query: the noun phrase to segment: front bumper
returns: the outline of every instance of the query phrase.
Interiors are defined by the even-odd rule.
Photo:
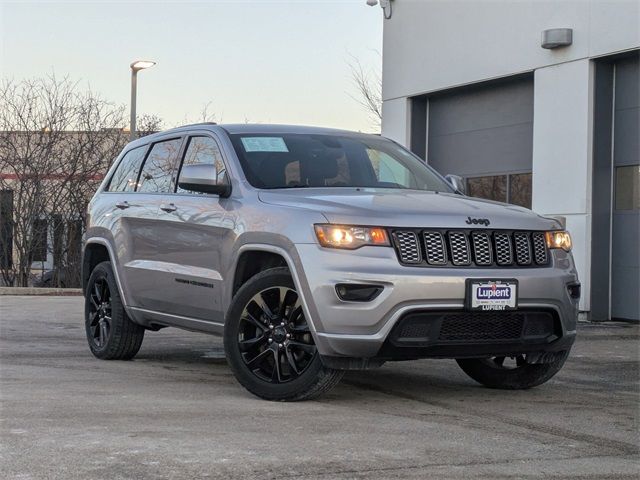
[[[520,309],[552,311],[558,323],[557,338],[543,344],[529,345],[518,342],[519,347],[545,351],[570,348],[575,336],[579,302],[570,296],[566,287],[579,281],[571,255],[559,250],[554,250],[551,266],[542,268],[432,268],[403,266],[398,262],[394,249],[383,247],[366,247],[351,251],[325,248],[311,244],[297,244],[297,252],[300,259],[298,277],[320,354],[326,357],[377,358],[382,357],[394,326],[407,315],[419,311],[443,311],[460,312],[464,310],[465,296],[465,282],[466,278],[517,279],[519,284],[518,305]],[[516,347],[502,342],[484,341],[478,350],[469,349],[470,343],[459,346],[451,343],[447,349],[423,349],[416,352],[420,355],[407,355],[413,358],[474,356],[496,354]],[[384,287],[383,291],[370,302],[346,302],[337,297],[335,287],[337,283],[370,284]]]

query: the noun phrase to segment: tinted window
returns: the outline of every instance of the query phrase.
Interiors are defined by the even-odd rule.
[[[234,134],[230,136],[248,181],[256,188],[335,187],[362,187],[410,189],[452,192],[452,188],[433,171],[411,153],[390,141],[379,137],[358,135],[294,134]]]
[[[225,169],[220,150],[215,140],[210,137],[203,136],[201,137],[191,137],[183,161],[183,166],[187,165],[206,164],[215,165],[216,169],[218,175],[222,173]],[[177,192],[186,192],[188,191],[178,188]]]
[[[138,175],[144,156],[146,150],[146,146],[142,146],[129,151],[125,155],[120,162],[115,171],[108,186],[107,191],[120,192],[130,192],[135,190],[136,182]]]
[[[176,167],[176,163],[182,139],[174,139],[154,144],[145,162],[139,179],[138,192],[168,192],[172,190],[172,176]]]

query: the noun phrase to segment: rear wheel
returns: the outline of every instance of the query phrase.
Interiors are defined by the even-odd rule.
[[[116,359],[127,360],[133,358],[139,350],[144,337],[144,328],[130,320],[125,311],[118,291],[116,282],[110,262],[102,262],[96,266],[92,272],[87,285],[85,295],[85,328],[90,351],[98,358],[107,360]]]
[[[250,392],[264,399],[288,401],[306,400],[318,396],[336,385],[343,376],[343,372],[325,367],[322,362],[303,311],[301,300],[295,288],[288,268],[273,268],[252,277],[234,296],[225,324],[224,341],[227,360],[238,381]]]
[[[458,359],[457,363],[466,374],[479,383],[489,388],[515,390],[532,388],[548,381],[561,369],[569,355],[569,351],[563,351],[556,354],[554,359],[548,363],[532,364],[527,362],[525,355],[507,356],[497,356],[484,359]]]

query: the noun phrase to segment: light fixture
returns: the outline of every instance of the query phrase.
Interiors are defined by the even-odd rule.
[[[572,43],[572,34],[573,30],[570,28],[555,28],[542,31],[542,36],[541,47],[547,49],[553,49],[561,47],[570,46]]]
[[[392,3],[391,5],[392,0],[366,0],[366,4],[370,6],[375,6],[379,3],[381,8],[383,9],[383,12],[385,19],[390,19],[392,15]]]
[[[152,67],[157,63],[153,61],[142,60],[138,60],[131,63],[130,68],[135,71],[137,71],[145,69]]]
[[[316,235],[321,246],[326,247],[333,248],[356,249],[366,245],[375,246],[390,246],[389,238],[385,230],[379,227],[366,227],[343,225],[321,224],[314,225]]]
[[[154,66],[157,62],[145,60],[136,60],[130,64],[131,74],[131,95],[129,136],[131,141],[135,140],[136,130],[136,110],[137,88],[137,75],[138,71],[150,68]]]
[[[562,249],[568,252],[572,250],[572,240],[569,232],[561,230],[554,231],[549,231],[545,232],[545,237],[548,249]]]

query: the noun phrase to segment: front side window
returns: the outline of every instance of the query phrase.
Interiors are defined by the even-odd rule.
[[[271,189],[311,187],[359,187],[405,189],[454,192],[448,183],[411,153],[391,141],[373,136],[356,135],[300,134],[232,134],[230,137],[248,181],[256,188]]]
[[[172,188],[172,184],[173,174],[175,170],[179,151],[182,142],[182,138],[155,143],[148,155],[139,178],[139,184],[136,191],[140,192],[155,193],[170,192]]]
[[[191,165],[204,164],[214,165],[216,168],[216,174],[219,176],[225,172],[225,168],[220,150],[217,143],[213,138],[206,136],[200,136],[196,137],[191,137],[184,156],[183,166]],[[192,193],[178,187],[177,191],[184,193]]]
[[[136,183],[147,146],[142,146],[127,152],[119,163],[114,173],[106,190],[112,192],[131,192],[135,191]]]

